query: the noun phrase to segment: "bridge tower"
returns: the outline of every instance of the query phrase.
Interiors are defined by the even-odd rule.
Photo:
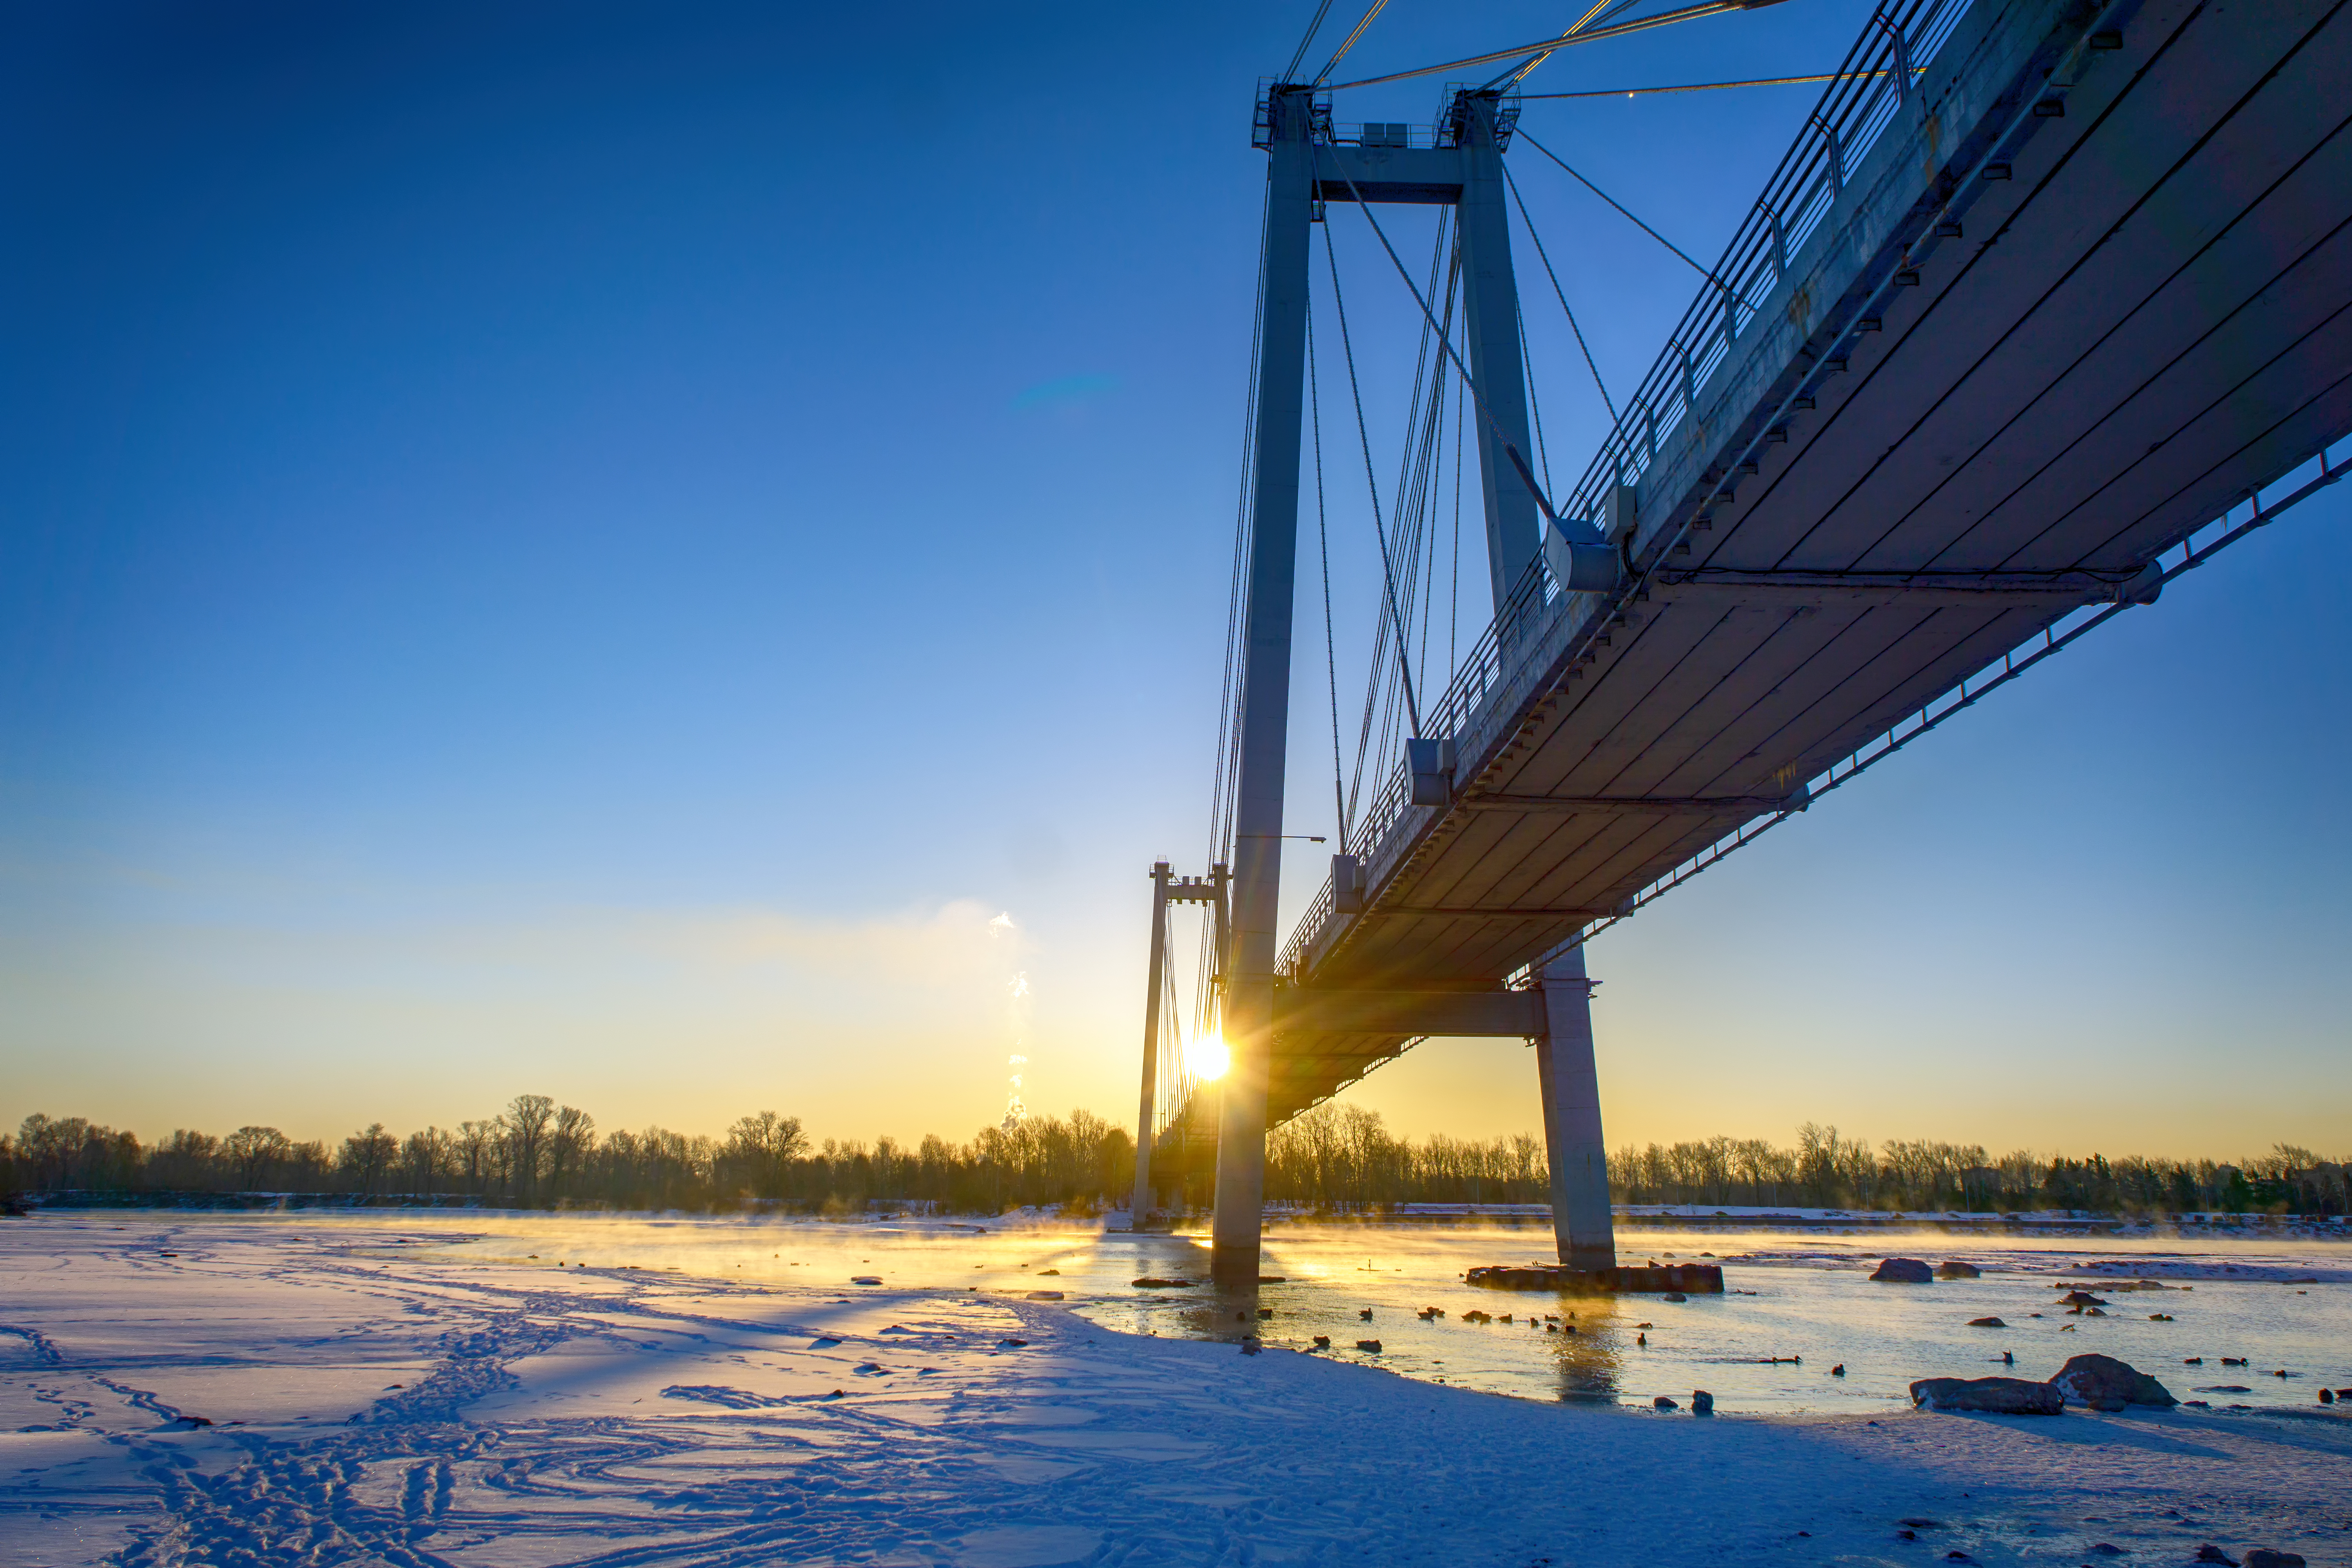
[[[1414,148],[1393,126],[1355,146],[1339,144],[1309,84],[1275,84],[1260,102],[1257,141],[1270,156],[1263,246],[1264,284],[1240,714],[1230,942],[1223,957],[1223,1018],[1231,1060],[1220,1094],[1212,1275],[1221,1284],[1254,1284],[1259,1276],[1269,1063],[1276,1024],[1277,917],[1289,705],[1311,228],[1325,203],[1450,205],[1455,207],[1492,595],[1498,619],[1538,550],[1537,499],[1516,458],[1531,448],[1501,158],[1516,120],[1516,104],[1493,89],[1456,89],[1431,144]],[[1416,1028],[1407,997],[1385,1004],[1410,1033],[1526,1033],[1538,1039],[1561,1262],[1590,1268],[1613,1263],[1586,982],[1580,954],[1543,976],[1539,1026],[1525,1009],[1493,1009],[1507,1025]],[[1434,998],[1430,1021],[1461,1022],[1460,998]]]

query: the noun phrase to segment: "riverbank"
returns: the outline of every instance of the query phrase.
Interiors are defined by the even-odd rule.
[[[2294,1549],[2314,1563],[2352,1563],[2352,1425],[2326,1415],[2195,1411],[2013,1419],[1924,1415],[1716,1418],[1502,1398],[1293,1352],[1110,1331],[1024,1288],[877,1289],[832,1279],[741,1284],[628,1257],[618,1232],[587,1268],[550,1257],[451,1258],[452,1234],[396,1227],[377,1215],[169,1221],[47,1215],[0,1230],[0,1498],[8,1562],[160,1563],[324,1550],[352,1561],[506,1563],[861,1563],[1038,1568],[1054,1563],[1888,1562],[2071,1563],[2103,1540],[2144,1561],[2185,1562],[2200,1543]],[[787,1266],[791,1226],[762,1233]],[[528,1227],[490,1241],[532,1247]]]

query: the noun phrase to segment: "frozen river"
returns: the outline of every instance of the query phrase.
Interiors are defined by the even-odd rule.
[[[1640,1236],[1662,1254],[1719,1253],[1735,1292],[1717,1299],[1566,1302],[1470,1290],[1462,1268],[1540,1254],[1539,1232],[1417,1226],[1278,1226],[1256,1300],[1134,1288],[1135,1277],[1198,1278],[1198,1240],[998,1220],[986,1226],[378,1210],[262,1214],[56,1211],[0,1222],[0,1568],[304,1562],[507,1568],[748,1568],[777,1563],[948,1568],[1377,1563],[1454,1568],[1631,1561],[1687,1568],[1728,1561],[2057,1568],[2091,1561],[2187,1562],[2210,1542],[2237,1560],[2262,1545],[2352,1568],[2352,1420],[2315,1402],[2321,1383],[2347,1377],[2340,1247],[2245,1243],[1895,1244],[1928,1259],[1975,1258],[1981,1279],[1916,1288],[1872,1284],[1865,1272],[1887,1237]],[[2116,1351],[2209,1407],[2011,1419],[1910,1411],[1901,1393],[1913,1374],[1981,1369],[2006,1345],[2021,1375],[2045,1376],[2076,1348]],[[2053,1312],[2060,1282],[2128,1277],[2193,1288],[2112,1292],[2100,1318]],[[1465,1307],[1523,1318],[1530,1304],[1579,1332],[1464,1323]],[[1650,1406],[1697,1386],[1717,1394],[1716,1419]],[[1218,1342],[1257,1328],[1265,1354]],[[1968,1329],[1990,1311],[2014,1329]]]
[[[1907,1384],[1925,1376],[2051,1375],[2073,1354],[2101,1351],[2158,1375],[2179,1398],[2226,1405],[2313,1405],[2319,1387],[2352,1386],[2352,1242],[2133,1236],[2066,1238],[1876,1232],[1854,1236],[1643,1228],[1620,1238],[1624,1261],[1713,1260],[1724,1268],[1727,1293],[1671,1303],[1655,1297],[1572,1298],[1487,1290],[1461,1282],[1473,1266],[1540,1259],[1549,1232],[1487,1226],[1283,1224],[1269,1229],[1264,1268],[1280,1279],[1247,1303],[1220,1300],[1209,1288],[1137,1289],[1134,1279],[1206,1279],[1205,1239],[1006,1221],[971,1225],[447,1215],[422,1216],[415,1241],[448,1254],[553,1266],[635,1264],[726,1279],[845,1287],[862,1276],[887,1289],[1013,1294],[1054,1290],[1088,1319],[1119,1331],[1222,1340],[1255,1332],[1266,1345],[1307,1349],[1326,1335],[1337,1354],[1417,1378],[1533,1398],[1636,1403],[1706,1389],[1723,1410],[1795,1412],[1908,1408]],[[1981,1277],[1913,1287],[1873,1282],[1867,1276],[1887,1254],[1974,1265]],[[2069,1315],[2058,1298],[2084,1283],[2101,1287],[2102,1316]],[[1517,1321],[1480,1325],[1463,1318],[1472,1309]],[[1968,1326],[1998,1316],[2005,1330]],[[1377,1355],[1353,1348],[1377,1337]]]

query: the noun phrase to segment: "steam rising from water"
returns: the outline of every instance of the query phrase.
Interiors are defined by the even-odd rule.
[[[1006,1062],[1010,1068],[1007,1103],[1000,1124],[1003,1131],[1012,1132],[1026,1120],[1027,1112],[1022,1095],[1024,1078],[1022,1070],[1029,1060],[1024,1052],[1029,1018],[1030,985],[1025,972],[1015,971],[1006,983],[1008,1023],[1012,1049]],[[1002,938],[1018,930],[1008,911],[1000,913],[987,923],[992,938]]]

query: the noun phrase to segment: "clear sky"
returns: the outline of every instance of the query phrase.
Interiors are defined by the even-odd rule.
[[[308,1137],[477,1117],[530,1089],[621,1123],[710,1131],[761,1107],[801,1114],[818,1136],[964,1135],[1002,1114],[1016,1049],[1033,1109],[1133,1114],[1150,860],[1204,858],[1264,158],[1247,145],[1254,83],[1286,62],[1311,5],[935,7],[91,4],[10,10],[0,71],[0,1116],[82,1114],[153,1134],[260,1121]],[[1861,1135],[2187,1154],[2352,1142],[2343,982],[2352,496],[2326,496],[1592,946],[1611,1138],[1789,1135],[1808,1118]],[[1714,254],[1813,101],[1792,89],[1528,104],[1525,124],[1688,250]],[[1512,162],[1612,384],[1637,380],[1692,290],[1689,270],[1553,170]],[[1800,0],[1561,55],[1528,83],[1554,90],[1830,69],[1869,9],[1855,0]],[[1405,1131],[1488,1134],[1537,1125],[1532,1064],[1518,1046],[1436,1042],[1352,1091]],[[1565,25],[1557,5],[1394,3],[1351,57],[1369,75],[1515,43]],[[1359,229],[1338,229],[1376,429],[1410,375],[1412,307]],[[1532,354],[1553,463],[1580,472],[1601,428],[1588,375],[1523,257]],[[1342,666],[1370,631],[1375,578],[1360,492],[1333,491]],[[1296,832],[1327,833],[1320,710],[1298,704]],[[1356,94],[1339,118],[1427,121],[1440,92],[1427,80]],[[1321,847],[1293,845],[1291,908],[1321,879]],[[1300,685],[1322,675],[1302,616]]]

